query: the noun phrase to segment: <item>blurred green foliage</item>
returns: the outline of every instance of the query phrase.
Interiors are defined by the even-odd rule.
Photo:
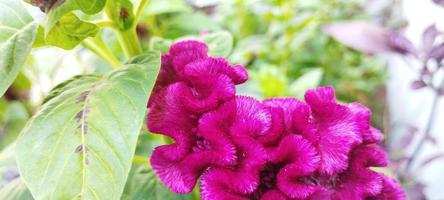
[[[375,58],[361,53],[346,47],[325,34],[321,30],[321,25],[342,20],[366,19],[362,0],[240,0],[218,1],[218,3],[202,6],[187,3],[177,0],[166,0],[162,1],[152,1],[147,10],[152,12],[146,12],[140,26],[145,28],[146,42],[151,38],[151,48],[167,47],[172,41],[191,35],[204,35],[222,30],[228,30],[234,37],[234,47],[229,57],[232,62],[242,64],[250,70],[250,79],[245,89],[240,89],[244,93],[261,98],[266,98],[278,96],[294,96],[302,98],[305,91],[310,88],[326,85],[334,85],[339,100],[344,102],[357,101],[370,107],[377,113],[374,118],[378,126],[382,126],[382,111],[380,99],[376,95],[383,84],[385,70],[384,65]]]

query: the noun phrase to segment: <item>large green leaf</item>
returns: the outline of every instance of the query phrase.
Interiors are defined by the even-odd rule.
[[[31,194],[24,183],[21,178],[16,178],[7,185],[4,188],[0,189],[0,199],[5,200],[33,200],[33,198]]]
[[[171,191],[165,186],[159,180],[156,175],[149,167],[147,162],[147,165],[133,167],[125,189],[125,192],[122,198],[124,200],[191,200],[193,195],[183,195],[177,194]]]
[[[22,4],[22,2],[17,0],[0,0],[0,74],[0,96],[3,95],[6,90],[16,77],[24,63],[30,51],[37,32],[37,24],[29,14]]]
[[[160,53],[151,52],[133,59],[123,68],[101,78],[96,76],[84,76],[75,78],[57,88],[53,95],[27,124],[17,142],[16,153],[21,175],[33,195],[37,199],[120,199],[130,168],[136,145],[137,138],[144,120],[147,100],[156,78],[160,67]]]

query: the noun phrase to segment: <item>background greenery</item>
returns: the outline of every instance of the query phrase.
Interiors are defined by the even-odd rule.
[[[149,155],[154,146],[164,143],[164,138],[148,133],[142,125],[146,100],[159,66],[154,60],[160,56],[151,51],[167,51],[170,44],[175,41],[187,38],[199,39],[209,43],[210,55],[228,57],[231,62],[242,64],[249,69],[250,80],[240,88],[241,93],[251,95],[260,99],[277,96],[294,96],[302,98],[306,89],[324,85],[332,85],[336,87],[338,98],[344,102],[357,101],[373,109],[375,126],[382,127],[384,97],[383,93],[384,65],[374,58],[346,47],[322,32],[322,25],[343,20],[368,18],[363,11],[363,2],[358,0],[253,0],[201,1],[165,0],[140,1],[120,0],[110,1],[100,0],[38,1],[28,0],[26,7],[16,0],[0,0],[0,4],[15,8],[11,10],[0,7],[2,29],[9,29],[0,34],[0,66],[4,73],[0,73],[0,144],[0,199],[32,199],[28,187],[36,199],[62,199],[81,190],[81,198],[88,199],[98,195],[109,195],[109,199],[118,199],[121,192],[123,199],[198,199],[197,191],[189,195],[177,195],[170,192],[159,182],[147,164]],[[89,133],[98,139],[94,141],[83,141],[76,134],[79,130],[77,125],[93,127]],[[104,166],[95,166],[87,174],[84,167],[90,159],[101,160]],[[130,140],[127,149],[118,148],[123,142],[117,138],[123,134]],[[59,182],[50,178],[41,181],[40,171],[66,181]],[[58,142],[49,133],[53,133],[66,142],[61,147],[53,146]],[[140,94],[134,92],[137,82],[146,83]],[[86,92],[89,100],[79,105],[78,98]],[[78,121],[77,112],[83,118],[89,112],[88,123]],[[145,56],[127,61],[133,56],[148,52]],[[88,191],[89,186],[104,189],[100,191]],[[71,157],[74,153],[81,154],[81,160]],[[100,185],[100,178],[111,184]],[[116,90],[123,91],[119,94],[111,93]],[[117,180],[106,180],[112,176]],[[128,95],[135,101],[129,102]],[[122,168],[114,169],[120,163]],[[99,113],[109,113],[105,117]],[[18,167],[14,157],[18,158]],[[69,166],[66,170],[60,166]]]

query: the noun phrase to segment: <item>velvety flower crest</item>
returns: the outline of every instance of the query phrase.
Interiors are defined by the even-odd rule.
[[[323,87],[306,91],[304,101],[293,98],[271,98],[261,102],[250,97],[235,95],[235,85],[246,82],[248,75],[242,66],[230,65],[224,58],[215,58],[207,56],[207,46],[203,43],[195,41],[185,41],[174,44],[166,55],[162,55],[162,68],[148,105],[149,109],[147,120],[148,129],[153,133],[165,135],[173,139],[174,143],[156,147],[151,157],[151,164],[161,181],[173,191],[179,193],[190,193],[200,177],[200,189],[203,200],[289,200],[293,199],[334,200],[348,199],[353,200],[403,200],[405,197],[398,182],[370,169],[374,167],[385,167],[388,163],[385,152],[378,144],[382,138],[382,134],[370,125],[371,111],[364,106],[357,103],[344,104],[338,103],[332,87]]]
[[[195,185],[198,178],[208,166],[213,165],[225,166],[233,163],[235,158],[235,152],[233,144],[224,136],[213,135],[208,133],[197,134],[198,122],[203,114],[218,107],[235,96],[235,85],[247,80],[247,73],[242,66],[232,66],[224,59],[207,56],[207,46],[203,43],[195,41],[185,41],[176,43],[170,48],[169,53],[162,56],[162,63],[159,75],[148,104],[149,109],[147,125],[150,132],[166,135],[173,139],[175,143],[157,147],[153,152],[151,159],[151,165],[162,181],[175,192],[182,193],[190,192]]]

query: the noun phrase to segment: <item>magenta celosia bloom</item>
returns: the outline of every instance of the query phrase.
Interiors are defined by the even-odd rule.
[[[208,57],[206,44],[193,41],[187,41],[174,44],[168,54],[162,57],[162,69],[149,103],[148,126],[150,131],[168,136],[174,139],[175,143],[158,147],[154,150],[151,160],[152,167],[162,181],[173,191],[179,193],[186,193],[192,190],[200,176],[202,176],[200,187],[203,200],[259,200],[316,199],[324,200],[357,199],[401,200],[405,198],[397,182],[369,168],[373,167],[384,167],[388,163],[385,153],[378,145],[383,135],[370,125],[370,110],[357,103],[343,104],[337,103],[333,87],[324,87],[307,91],[304,101],[291,98],[272,98],[261,102],[252,98],[243,96],[235,96],[235,85],[244,82],[248,76],[241,66],[232,66],[223,59]]]
[[[208,134],[197,135],[198,122],[202,114],[216,108],[221,104],[233,98],[235,94],[235,85],[247,81],[247,72],[240,66],[231,66],[224,58],[215,58],[207,56],[207,46],[203,43],[195,41],[185,41],[174,44],[167,55],[163,55],[161,69],[148,105],[150,109],[147,124],[150,131],[168,136],[175,140],[173,144],[161,146],[154,150],[151,159],[151,165],[162,181],[174,191],[180,193],[186,193],[192,190],[198,178],[210,164],[225,166],[233,163],[235,159],[234,148],[230,143],[223,138]],[[211,143],[211,148],[206,147]]]

